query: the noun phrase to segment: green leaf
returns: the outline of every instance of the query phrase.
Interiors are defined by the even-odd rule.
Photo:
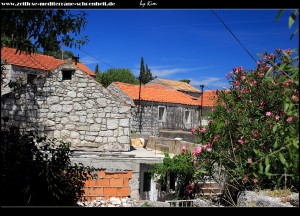
[[[266,157],[265,160],[265,165],[268,166],[269,164],[269,157]]]
[[[269,173],[270,168],[270,164],[268,164],[265,169],[265,174],[268,175]]]
[[[295,20],[291,15],[289,18],[289,30],[291,28],[295,21]]]
[[[278,69],[278,71],[284,71],[282,70],[286,67],[287,63],[283,63],[283,65],[282,63]]]
[[[289,29],[292,27],[296,19],[297,15],[295,11],[290,15],[289,20]]]
[[[277,22],[281,16],[284,11],[283,9],[280,9],[276,17],[275,22]]]
[[[274,148],[276,149],[278,146],[278,138],[277,136],[273,145]]]
[[[299,146],[299,140],[294,139],[292,142],[293,146],[297,148],[298,150]]]
[[[275,124],[273,128],[273,133],[275,133],[278,127],[278,124]]]
[[[282,164],[285,164],[286,162],[284,157],[282,153],[279,153],[279,158]]]
[[[259,163],[259,173],[262,174],[263,174],[263,167],[262,163]]]
[[[286,112],[288,109],[290,104],[286,102],[284,104],[284,111]]]

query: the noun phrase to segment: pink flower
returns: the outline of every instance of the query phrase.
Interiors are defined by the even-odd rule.
[[[220,135],[215,135],[215,136],[212,142],[213,143],[217,141],[218,141],[218,140],[220,137]]]
[[[255,80],[251,82],[250,85],[251,86],[258,84],[257,83],[257,81]]]
[[[292,51],[289,47],[289,49],[286,49],[285,52],[289,55],[293,54],[292,53]]]
[[[293,121],[293,117],[288,117],[286,121],[289,123],[291,123]]]
[[[193,163],[195,164],[193,165],[197,165],[199,163],[196,159]]]
[[[295,95],[294,95],[290,98],[294,101],[298,101],[298,97]]]
[[[256,131],[252,133],[252,137],[255,138],[257,138],[259,136],[259,132]]]
[[[241,180],[245,183],[248,182],[248,177],[246,176]]]
[[[191,130],[192,134],[194,134],[196,130],[197,129],[193,128]]]
[[[258,180],[257,179],[253,179],[253,183],[256,184],[258,183]]]
[[[234,84],[236,86],[240,86],[240,82],[236,80]]]
[[[262,73],[258,73],[259,78],[260,77],[264,77],[264,74]]]
[[[279,120],[280,118],[277,114],[275,117],[276,120]]]
[[[209,147],[205,149],[207,150],[205,151],[211,152],[213,150],[211,149],[213,148]]]
[[[242,146],[244,143],[243,136],[241,137],[240,138],[238,141]]]
[[[241,76],[242,81],[243,80],[246,79],[246,76]]]
[[[188,150],[186,146],[183,146],[182,148],[182,152],[183,154],[186,153],[187,149]]]
[[[266,116],[270,117],[271,115],[272,117],[272,113],[270,112],[266,112]]]
[[[211,111],[214,112],[215,110],[215,108],[211,108]]]
[[[263,108],[264,106],[264,101],[261,101],[260,103],[260,107]]]
[[[248,158],[247,161],[247,163],[252,163],[252,161],[253,163],[252,158]]]
[[[242,68],[243,70],[242,66],[238,66],[240,67],[236,67],[234,70],[237,75],[239,73],[242,72]]]
[[[206,132],[206,128],[202,128],[198,130],[201,132],[202,133]]]
[[[201,146],[197,146],[193,152],[192,151],[192,155],[197,156],[199,156],[202,151],[202,147]]]

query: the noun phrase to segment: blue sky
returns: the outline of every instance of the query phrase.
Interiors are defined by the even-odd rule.
[[[245,69],[255,69],[255,62],[212,12],[211,10],[197,9],[189,10],[185,9],[175,10],[156,9],[152,10],[135,9],[131,10],[84,10],[87,14],[87,24],[81,35],[88,35],[89,42],[80,49],[73,49],[74,54],[80,56],[80,61],[87,65],[93,72],[98,62],[101,73],[112,67],[119,68],[129,68],[137,77],[139,72],[141,56],[149,67],[153,75],[159,78],[175,80],[190,79],[192,84],[198,88],[200,84],[204,84],[207,89],[221,89],[230,85],[224,76],[236,66],[241,66]],[[260,58],[256,55],[265,51],[274,52],[276,48],[299,48],[299,38],[298,34],[290,41],[290,36],[299,24],[297,20],[292,29],[288,29],[288,17],[291,11],[285,10],[279,22],[274,22],[279,9],[273,9],[265,10],[261,9],[247,10],[236,9],[232,10],[214,10],[252,55],[256,59]]]

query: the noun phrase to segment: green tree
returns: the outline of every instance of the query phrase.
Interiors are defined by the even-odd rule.
[[[102,74],[100,70],[99,69],[98,63],[95,68],[96,80],[97,82],[101,83],[102,81]]]
[[[1,128],[1,165],[0,169],[1,173],[1,205],[8,206],[74,206],[80,199],[84,193],[83,188],[86,180],[95,176],[93,167],[85,167],[80,164],[71,164],[70,158],[73,152],[69,149],[70,143],[58,142],[53,139],[51,140],[44,137],[39,137],[33,132],[23,132],[16,128],[11,127]]]
[[[145,66],[143,57],[141,57],[140,72],[140,76],[139,78],[141,79],[141,83],[145,84],[151,81],[152,79],[153,81],[153,77],[150,68],[149,70],[147,63],[145,68]]]
[[[145,68],[144,61],[143,57],[141,57],[140,70],[139,81],[140,79],[141,83],[145,84],[146,82],[146,72]]]
[[[288,22],[288,26],[290,30],[294,24],[296,20],[299,15],[299,9],[294,9],[293,11],[292,9],[291,15],[289,17]],[[283,14],[284,10],[282,8],[278,13],[275,21],[278,21],[282,14]],[[296,29],[290,37],[291,41],[292,39],[295,35],[296,35],[299,30],[299,27],[297,28]]]
[[[127,83],[134,84],[138,84],[138,80],[137,80],[132,72],[128,69],[122,68],[118,68],[120,69],[109,69],[102,73],[101,80],[102,85],[105,87],[106,87],[112,83],[117,81]]]
[[[185,82],[189,84],[189,83],[192,81],[188,79],[184,79],[182,80],[178,80],[181,82]]]
[[[150,68],[149,70],[147,63],[146,65],[146,83],[147,83],[154,79],[152,75]]]
[[[9,47],[14,47],[18,50],[23,50],[29,52],[33,52],[37,49],[41,49],[47,52],[59,50],[59,46],[64,40],[64,46],[72,48],[73,47],[77,48],[88,42],[87,36],[79,37],[82,28],[84,28],[86,24],[86,15],[83,10],[76,14],[70,12],[70,10],[46,10],[1,10],[1,47],[4,45],[9,45]]]

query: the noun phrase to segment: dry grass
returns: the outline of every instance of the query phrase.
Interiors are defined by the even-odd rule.
[[[255,192],[259,195],[263,195],[273,197],[285,197],[291,195],[292,193],[290,189],[282,189],[278,190],[280,189],[273,190],[268,189],[264,190],[257,191]]]

